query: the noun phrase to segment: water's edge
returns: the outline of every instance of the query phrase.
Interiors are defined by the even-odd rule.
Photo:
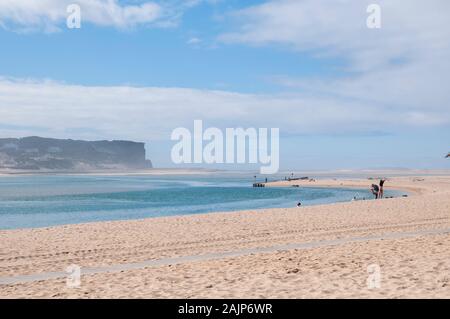
[[[368,189],[337,187],[285,187],[252,188],[251,178],[216,176],[212,177],[174,176],[168,177],[126,176],[34,176],[28,177],[0,178],[0,229],[44,228],[61,225],[123,220],[135,220],[173,216],[262,210],[264,209],[296,207],[298,201],[304,206],[328,204],[351,201],[354,197],[368,199],[373,198]],[[386,195],[397,196],[399,192],[388,191]]]

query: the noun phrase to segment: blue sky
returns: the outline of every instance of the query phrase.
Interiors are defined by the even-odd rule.
[[[46,78],[71,83],[87,85],[120,85],[182,87],[205,89],[224,89],[236,92],[272,92],[284,89],[270,79],[275,76],[333,76],[342,63],[338,58],[318,59],[310,56],[275,47],[255,47],[218,43],[216,37],[225,27],[225,22],[214,21],[215,6],[203,5],[186,12],[181,26],[169,28],[139,28],[131,30],[121,30],[97,27],[89,24],[78,30],[67,30],[56,33],[32,33],[24,35],[2,30],[0,34],[6,50],[2,51],[2,74],[19,78]],[[189,44],[190,39],[202,39],[199,44]]]
[[[321,169],[398,167],[415,168],[448,168],[450,163],[442,157],[449,151],[450,121],[448,84],[450,65],[448,59],[450,40],[444,12],[450,8],[448,2],[437,0],[424,4],[419,1],[379,1],[382,10],[383,28],[372,31],[366,27],[368,1],[293,1],[289,0],[257,1],[160,1],[147,8],[141,7],[149,1],[113,1],[115,13],[108,12],[108,0],[78,1],[82,10],[82,29],[66,29],[64,1],[48,1],[47,7],[38,8],[29,6],[30,1],[20,0],[16,3],[0,4],[0,137],[35,135],[68,138],[104,139],[123,138],[148,142],[149,157],[160,167],[173,167],[170,158],[170,131],[179,126],[192,126],[193,119],[203,119],[208,125],[219,127],[279,127],[281,135],[281,169]],[[130,6],[136,11],[134,15],[125,14]],[[99,5],[93,10],[93,1]]]

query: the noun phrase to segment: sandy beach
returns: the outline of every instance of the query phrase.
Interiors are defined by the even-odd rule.
[[[405,191],[410,196],[392,199],[370,200],[298,208],[278,209],[157,218],[141,220],[95,223],[44,228],[0,231],[0,298],[7,298],[442,298],[450,298],[450,176],[409,176],[388,178],[386,188]],[[368,188],[373,181],[365,179],[318,179],[314,181],[275,182],[267,185],[273,187],[309,186],[320,187],[345,187]],[[82,269],[81,285],[75,288],[67,286],[64,271],[70,265],[78,265]],[[377,287],[367,285],[374,265],[380,269]]]

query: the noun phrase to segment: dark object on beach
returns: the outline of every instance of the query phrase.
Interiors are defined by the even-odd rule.
[[[297,207],[301,207],[302,203],[301,205],[301,202],[298,202],[297,205]]]
[[[402,197],[406,197],[405,198],[409,196],[407,195],[402,195]]]
[[[309,180],[309,177],[305,177],[295,178],[291,177],[293,178],[290,178],[287,180],[292,181],[305,180]]]
[[[379,186],[379,191],[378,198],[383,198],[384,196],[384,183],[387,181],[384,179],[380,179]]]
[[[301,186],[297,185],[292,185],[292,187],[297,187],[297,188]]]
[[[450,153],[448,153],[445,158],[450,158]]]
[[[372,184],[371,187],[371,191],[372,193],[375,197],[375,199],[378,199],[379,193],[379,186],[375,184]]]
[[[265,184],[263,183],[255,183],[254,182],[253,187],[265,187]]]

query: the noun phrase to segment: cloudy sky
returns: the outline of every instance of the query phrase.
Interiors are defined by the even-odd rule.
[[[281,169],[320,169],[402,167],[411,168],[444,168],[450,165],[443,157],[450,149],[450,30],[448,23],[450,4],[449,0],[322,0],[185,0],[151,1],[79,0],[0,0],[0,137],[40,136],[81,139],[130,139],[148,142],[149,157],[160,167],[173,167],[170,156],[172,130],[181,126],[191,128],[195,119],[202,119],[208,127],[274,127],[281,129]],[[375,2],[381,6],[381,29],[367,29],[367,6]],[[67,29],[67,6],[74,3],[81,7],[81,29]]]

